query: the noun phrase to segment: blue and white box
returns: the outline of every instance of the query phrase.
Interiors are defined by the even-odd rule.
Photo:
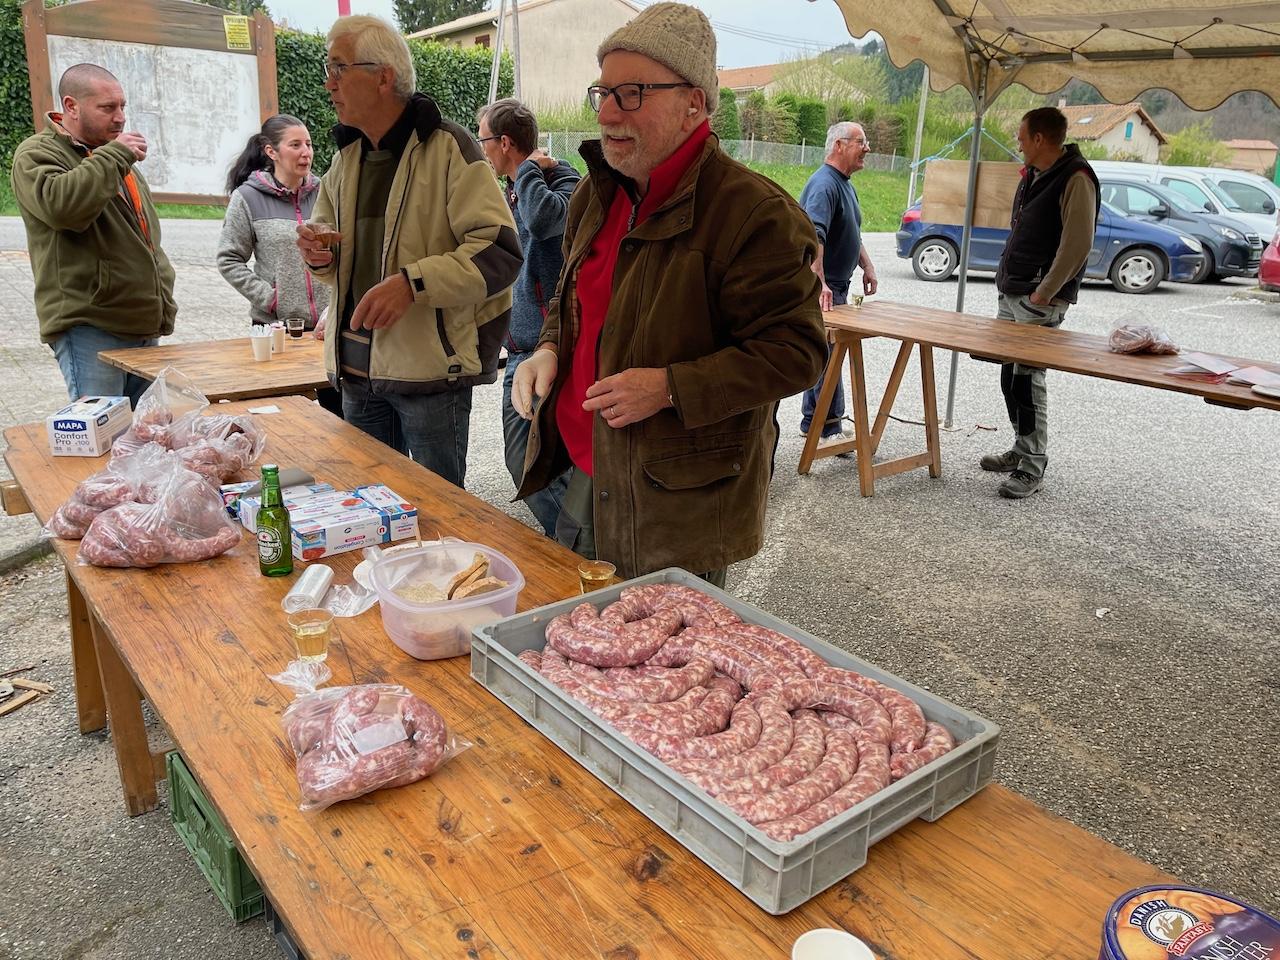
[[[46,421],[50,453],[55,456],[97,457],[109,450],[114,440],[129,428],[132,420],[131,406],[128,397],[84,397],[64,407],[49,417]]]

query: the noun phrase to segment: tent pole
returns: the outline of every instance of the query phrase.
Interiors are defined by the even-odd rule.
[[[955,312],[963,312],[967,282],[967,276],[976,198],[976,186],[981,144],[983,120],[986,107],[986,69],[981,69],[974,98],[975,112],[971,141],[967,191],[960,257],[958,286]],[[954,406],[959,356],[957,351],[951,352],[944,426],[951,429],[954,419]]]
[[[503,38],[503,28],[506,11],[506,0],[500,0],[496,29],[496,34],[493,44],[493,53],[488,102],[492,103],[497,99]]]
[[[916,191],[918,168],[921,152],[921,146],[929,85],[929,67],[925,65],[923,71],[913,153],[910,170],[909,189],[907,203],[907,209],[912,206],[916,197]]]
[[[513,0],[511,9],[513,50],[514,58],[514,81],[513,96],[517,99],[522,99],[521,66],[521,51],[519,17],[518,8],[520,0]]]

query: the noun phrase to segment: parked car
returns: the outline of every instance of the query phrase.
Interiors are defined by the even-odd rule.
[[[1203,246],[1197,239],[1162,225],[1129,218],[1116,208],[1102,202],[1093,245],[1086,268],[1086,279],[1109,280],[1117,291],[1141,295],[1152,292],[1164,279],[1186,283],[1204,268]],[[954,274],[959,263],[962,225],[925,222],[921,220],[921,206],[918,202],[905,212],[897,236],[897,255],[910,260],[917,278],[929,281],[945,281]],[[996,228],[974,228],[968,266],[972,270],[995,271],[1010,231]]]
[[[1135,177],[1165,186],[1180,194],[1207,213],[1230,216],[1245,222],[1262,243],[1268,237],[1275,221],[1275,212],[1251,212],[1234,199],[1219,182],[1231,171],[1217,171],[1212,175],[1201,171],[1209,168],[1198,168],[1111,161],[1090,161],[1097,176],[1112,175]],[[1260,207],[1265,207],[1266,199],[1257,201]],[[1249,176],[1244,174],[1237,174],[1237,178]]]
[[[1100,175],[1099,180],[1102,199],[1131,218],[1167,226],[1200,240],[1204,246],[1204,262],[1200,272],[1189,282],[1198,283],[1213,278],[1229,276],[1250,277],[1256,275],[1264,244],[1238,219],[1207,213],[1173,190],[1160,184],[1134,178]]]
[[[1280,292],[1280,230],[1264,251],[1261,261],[1259,272],[1259,283],[1262,289],[1274,292]]]

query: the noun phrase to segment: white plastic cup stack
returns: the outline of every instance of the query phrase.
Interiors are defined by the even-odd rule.
[[[250,339],[255,362],[270,361],[272,352],[272,338],[270,328],[262,325],[255,324],[251,329]]]
[[[276,321],[270,326],[271,340],[272,345],[271,350],[272,353],[282,353],[285,348],[285,341],[286,329],[283,323]]]
[[[831,928],[818,928],[804,933],[794,942],[791,955],[792,960],[876,960],[875,956],[863,941],[845,931]]]

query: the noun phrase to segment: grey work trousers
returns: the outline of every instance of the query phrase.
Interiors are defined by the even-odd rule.
[[[1045,369],[1013,363],[1002,363],[1000,383],[1010,422],[1014,430],[1014,442],[1011,448],[1020,457],[1017,469],[1037,478],[1043,477],[1047,464],[1048,434],[1048,402]],[[1030,324],[1055,328],[1063,322],[1068,304],[1033,305],[1025,295],[1019,296],[1000,293],[997,318],[1023,324]]]

